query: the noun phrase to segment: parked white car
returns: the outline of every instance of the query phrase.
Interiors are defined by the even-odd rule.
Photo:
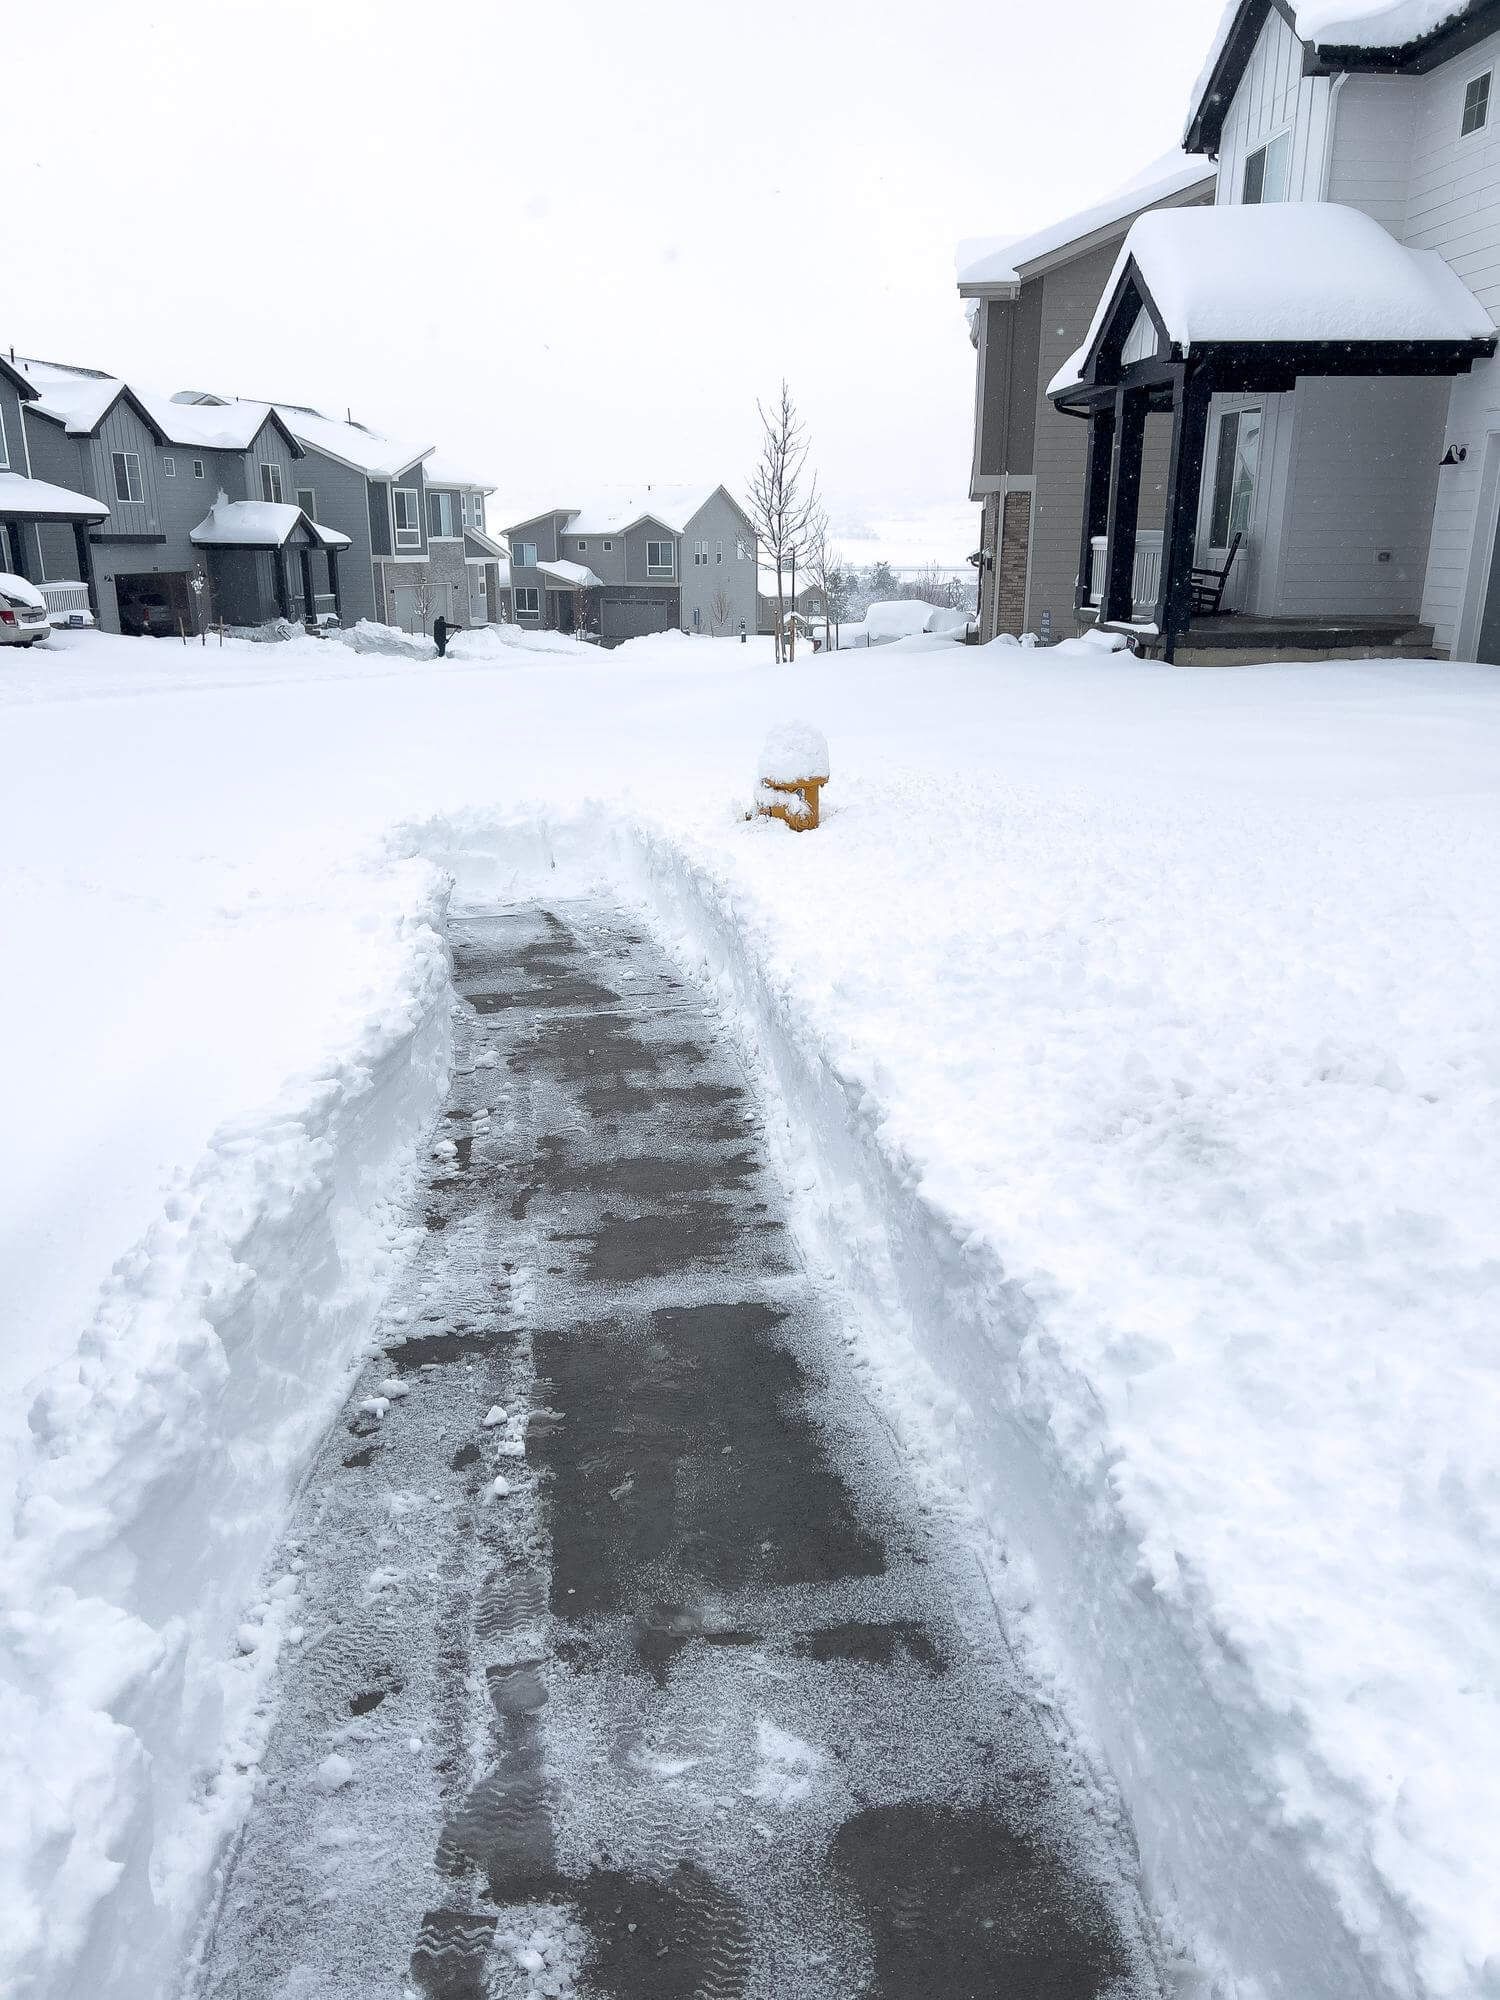
[[[49,637],[51,629],[47,605],[40,591],[25,579],[0,571],[0,644],[32,645]]]

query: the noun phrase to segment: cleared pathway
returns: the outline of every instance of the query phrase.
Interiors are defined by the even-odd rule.
[[[209,2000],[589,1995],[628,2000],[1081,1999],[1158,1993],[1141,1941],[1126,1835],[1076,1782],[1046,1717],[1019,1682],[962,1554],[948,1551],[911,1501],[896,1447],[854,1387],[836,1307],[799,1266],[734,1058],[671,965],[612,907],[576,905],[463,912],[452,926],[460,995],[455,1076],[424,1202],[425,1244],[382,1322],[380,1344],[306,1484],[280,1568],[297,1579],[300,1639],[286,1649],[260,1795],[234,1852],[188,1990]]]

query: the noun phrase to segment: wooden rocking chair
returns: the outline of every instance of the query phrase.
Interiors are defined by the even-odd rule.
[[[1193,616],[1212,616],[1221,614],[1223,596],[1232,567],[1243,537],[1241,533],[1236,533],[1229,547],[1225,561],[1221,568],[1195,567],[1190,572],[1193,599],[1192,608]]]

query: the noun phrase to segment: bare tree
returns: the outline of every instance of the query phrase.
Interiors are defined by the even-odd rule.
[[[810,520],[818,504],[816,476],[803,488],[809,441],[787,384],[783,379],[778,397],[769,410],[757,400],[762,429],[761,449],[752,475],[749,510],[758,535],[775,567],[777,583],[777,611],[774,655],[779,663],[785,656],[785,606],[784,573],[805,555]],[[795,657],[795,639],[793,635],[791,657]]]
[[[732,609],[732,602],[726,589],[721,584],[713,593],[709,601],[708,610],[711,626],[716,635],[729,620]]]
[[[820,501],[815,501],[809,517],[807,533],[806,572],[808,581],[822,601],[824,630],[824,651],[831,650],[831,622],[835,596],[841,591],[843,560],[829,540],[829,524],[826,510]]]
[[[422,635],[427,632],[429,616],[436,598],[436,583],[431,567],[426,563],[401,565],[400,582],[411,590],[413,610],[418,630]]]

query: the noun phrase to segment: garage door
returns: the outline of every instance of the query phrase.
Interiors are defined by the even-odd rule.
[[[658,591],[613,595],[605,592],[600,605],[601,635],[604,645],[616,645],[628,639],[673,629],[678,624],[678,600],[676,591]]]

